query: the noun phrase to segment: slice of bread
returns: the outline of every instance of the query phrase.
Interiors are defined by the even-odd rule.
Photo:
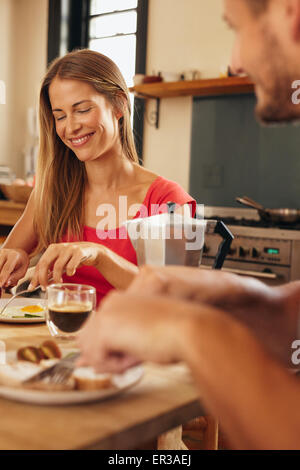
[[[110,388],[114,386],[111,374],[96,373],[92,367],[81,367],[74,370],[73,375],[75,382],[75,388],[78,390],[94,390]]]

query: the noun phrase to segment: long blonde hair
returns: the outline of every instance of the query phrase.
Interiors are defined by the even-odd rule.
[[[55,77],[78,80],[92,85],[97,92],[103,95],[113,105],[114,109],[122,109],[123,116],[119,120],[119,135],[125,157],[138,164],[138,158],[134,142],[130,118],[131,113],[128,89],[124,79],[119,69],[111,59],[97,52],[86,49],[71,52],[61,58],[55,59],[50,66],[41,86],[39,108],[40,138],[39,153],[36,177],[34,226],[38,239],[38,244],[34,253],[39,253],[46,249],[50,244],[59,242],[65,234],[80,239],[83,227],[84,209],[84,196],[86,180],[85,166],[69,148],[65,146],[56,133],[54,120],[49,97],[49,86]],[[127,105],[124,108],[124,97]]]

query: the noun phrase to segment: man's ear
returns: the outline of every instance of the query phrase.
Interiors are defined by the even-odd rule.
[[[294,41],[300,41],[300,0],[287,0],[287,12],[290,18],[291,24],[290,22],[291,26],[292,37]]]

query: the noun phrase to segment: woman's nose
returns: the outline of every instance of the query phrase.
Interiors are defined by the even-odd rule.
[[[68,135],[72,135],[81,128],[81,124],[80,123],[77,119],[72,116],[66,118],[66,134]]]

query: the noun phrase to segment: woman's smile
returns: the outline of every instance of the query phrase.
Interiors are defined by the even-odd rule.
[[[77,148],[80,147],[84,146],[87,142],[89,142],[91,138],[95,133],[96,132],[92,132],[92,133],[87,134],[79,136],[79,137],[70,138],[69,137],[68,142],[70,142],[72,146]]]

